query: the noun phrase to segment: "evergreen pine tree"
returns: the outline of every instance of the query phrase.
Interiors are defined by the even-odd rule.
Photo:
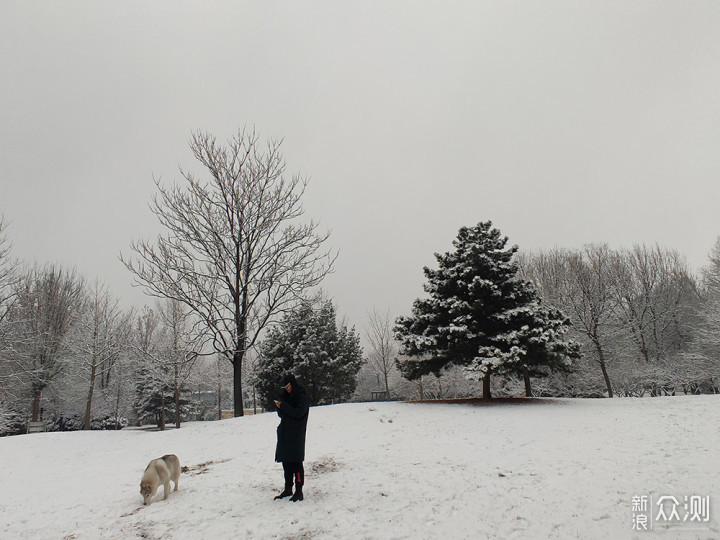
[[[159,429],[164,430],[168,421],[172,422],[177,426],[180,420],[185,419],[192,404],[189,398],[189,389],[184,385],[180,386],[178,399],[176,400],[175,391],[171,375],[161,370],[156,366],[149,366],[145,364],[137,369],[136,377],[135,410],[139,419],[152,417]]]
[[[508,239],[488,221],[473,227],[462,227],[453,243],[454,251],[435,255],[439,269],[423,268],[427,282],[423,288],[430,297],[414,301],[411,317],[398,317],[395,328],[396,335],[409,359],[399,365],[404,376],[412,380],[431,372],[438,374],[444,368],[454,364],[464,367],[468,376],[483,378],[483,397],[490,398],[490,375],[500,373],[514,373],[526,376],[539,374],[545,369],[568,369],[571,358],[579,355],[577,344],[561,340],[570,321],[558,311],[542,306],[534,285],[518,277],[518,265],[513,261],[518,246],[506,247]]]
[[[153,418],[156,424],[161,430],[165,429],[166,419],[166,415],[168,408],[172,402],[172,390],[168,384],[163,382],[162,378],[153,370],[146,365],[142,365],[137,369],[136,376],[136,394],[135,409],[139,420],[149,417]]]
[[[260,394],[265,396],[269,407],[280,392],[279,381],[284,373],[292,372],[307,390],[311,405],[342,401],[350,397],[356,388],[356,376],[363,362],[359,336],[353,328],[337,325],[336,312],[331,301],[308,302],[303,303],[285,316],[278,326],[274,327],[260,346],[256,385]]]

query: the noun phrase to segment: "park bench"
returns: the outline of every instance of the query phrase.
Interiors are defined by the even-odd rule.
[[[46,432],[46,425],[44,421],[29,421],[27,424],[27,434],[33,433]]]

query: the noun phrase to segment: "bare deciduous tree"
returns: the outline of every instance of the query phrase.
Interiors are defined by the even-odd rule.
[[[11,246],[6,235],[7,223],[0,214],[0,407],[5,400],[12,402],[17,401],[17,391],[21,385],[16,372],[9,364],[8,359],[2,352],[11,345],[8,335],[10,328],[6,317],[16,290],[15,286],[18,276],[17,268],[18,264],[11,256]]]
[[[124,314],[118,306],[119,302],[117,298],[112,297],[105,285],[96,280],[93,289],[89,292],[83,316],[79,323],[79,335],[75,341],[75,347],[86,366],[88,377],[88,389],[83,426],[86,430],[91,428],[93,398],[98,380],[102,389],[108,388],[110,375],[129,338],[132,314]]]
[[[126,417],[133,410],[134,394],[134,374],[136,367],[136,360],[131,349],[132,337],[132,325],[135,315],[134,311],[126,314],[127,319],[126,323],[129,329],[127,341],[119,358],[114,362],[112,370],[112,380],[108,396],[112,395],[112,399],[109,403],[111,416],[116,426],[121,425],[121,419]]]
[[[186,383],[191,376],[197,360],[200,356],[197,350],[198,337],[189,321],[189,315],[184,304],[174,299],[166,299],[158,302],[156,310],[146,308],[138,319],[136,335],[137,344],[135,350],[140,355],[138,384],[138,414],[141,418],[147,412],[154,412],[161,430],[165,429],[166,407],[166,395],[171,393],[175,414],[175,428],[181,428],[181,392],[186,389]]]
[[[181,423],[180,404],[180,395],[185,383],[191,375],[199,354],[197,348],[197,336],[193,334],[189,319],[189,314],[183,309],[184,305],[173,299],[169,299],[159,305],[158,313],[165,328],[168,341],[165,348],[164,361],[169,368],[175,409],[176,428],[180,428]]]
[[[256,134],[241,132],[223,146],[210,134],[199,132],[192,136],[190,146],[196,158],[210,172],[210,180],[204,181],[183,170],[184,186],[164,187],[156,182],[158,192],[153,201],[152,210],[168,233],[153,242],[141,241],[131,244],[137,258],[121,258],[140,285],[151,295],[173,299],[186,304],[205,327],[214,350],[228,358],[233,365],[234,399],[235,416],[243,415],[242,370],[246,351],[255,344],[261,331],[279,314],[291,307],[308,289],[317,285],[331,269],[335,257],[322,247],[330,233],[320,234],[316,222],[304,224],[298,222],[304,212],[300,202],[308,180],[297,175],[287,178],[279,141],[271,141],[262,149]]]
[[[68,336],[80,312],[84,287],[83,280],[74,272],[50,265],[43,268],[36,267],[30,270],[22,278],[18,286],[16,299],[8,315],[13,326],[14,341],[12,357],[18,369],[30,383],[32,395],[31,421],[38,421],[43,392],[65,368],[69,347]]]
[[[574,289],[567,297],[574,313],[576,320],[592,345],[596,354],[595,360],[601,370],[609,397],[613,397],[613,390],[607,367],[608,361],[605,342],[608,338],[608,329],[614,315],[615,303],[612,291],[612,278],[610,273],[608,249],[607,245],[588,245],[582,253],[573,253],[568,260],[569,283]]]
[[[10,307],[10,302],[16,292],[14,287],[18,279],[18,262],[11,257],[11,245],[6,235],[7,223],[0,214],[0,323],[1,325]],[[0,341],[0,348],[3,343]],[[0,334],[1,341],[2,334]]]
[[[614,324],[616,298],[613,293],[613,280],[611,272],[610,249],[605,245],[588,245],[581,251],[557,249],[522,259],[520,264],[523,274],[534,282],[542,298],[550,304],[568,313],[573,323],[573,329],[589,346],[584,349],[592,352],[592,358],[600,368],[609,397],[613,397],[613,390],[608,370],[608,343],[615,328]]]
[[[388,311],[381,313],[374,309],[369,315],[368,324],[366,331],[366,335],[370,348],[368,360],[373,370],[377,374],[382,377],[385,387],[386,397],[390,398],[389,376],[395,369],[395,364],[398,354],[398,347],[393,335],[392,322]]]
[[[162,356],[163,338],[159,315],[153,310],[146,306],[138,317],[135,330],[135,352],[139,353],[136,363],[136,377],[138,385],[136,389],[136,413],[141,423],[149,408],[147,403],[153,400],[153,393],[157,393],[160,400],[159,409],[156,414],[158,426],[161,430],[165,430],[165,393],[161,383],[158,387],[153,383],[164,378],[162,371]],[[152,387],[148,388],[149,383]]]
[[[621,326],[629,331],[638,351],[645,362],[663,361],[681,349],[690,336],[682,322],[696,294],[696,287],[685,262],[677,252],[663,249],[658,246],[650,248],[643,245],[637,245],[631,250],[622,250],[613,257],[614,290],[617,300],[618,312]]]
[[[696,332],[690,344],[689,350],[685,355],[693,372],[693,381],[687,386],[693,386],[692,391],[697,391],[701,390],[714,393],[720,393],[720,329],[720,238],[718,238],[708,257],[708,262],[702,270],[701,291],[701,309],[698,319]]]

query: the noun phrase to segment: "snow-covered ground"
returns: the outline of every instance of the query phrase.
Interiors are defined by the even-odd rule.
[[[360,403],[311,408],[308,429],[305,500],[297,503],[272,498],[282,486],[282,466],[273,462],[277,415],[266,414],[216,422],[185,424],[180,430],[52,433],[25,435],[0,439],[0,537],[52,539],[146,538],[207,539],[244,538],[332,538],[355,539],[394,538],[583,538],[720,538],[720,396],[684,396],[668,398],[580,400],[563,399],[483,405],[424,403]],[[180,489],[163,502],[161,487],[152,505],[143,508],[138,481],[150,459],[174,452],[189,470],[180,476]],[[668,502],[686,522],[656,520],[658,512],[673,514]],[[633,530],[633,519],[648,517],[648,531]],[[641,511],[640,500],[633,497],[647,497],[647,511]],[[707,512],[700,507],[707,496],[711,504]]]

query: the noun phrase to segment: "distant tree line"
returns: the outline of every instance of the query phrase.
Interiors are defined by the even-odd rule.
[[[0,434],[24,432],[26,421],[43,421],[48,429],[118,429],[130,422],[152,422],[164,429],[166,415],[174,420],[177,425],[194,412],[187,398],[193,382],[194,370],[198,355],[186,324],[187,317],[173,301],[159,302],[154,309],[146,308],[140,312],[120,309],[119,302],[99,280],[90,283],[76,272],[54,265],[25,267],[6,258],[5,270],[12,265],[12,278],[5,283],[3,313],[0,323]]]
[[[631,249],[612,250],[606,245],[589,245],[579,250],[556,249],[545,252],[525,254],[518,260],[522,275],[533,282],[546,302],[567,313],[572,324],[569,334],[583,345],[584,356],[572,374],[551,376],[537,388],[542,395],[619,396],[663,395],[681,393],[718,393],[720,384],[720,350],[717,346],[718,314],[720,303],[720,242],[713,247],[707,264],[697,278],[691,273],[683,257],[675,251],[655,246],[636,245]]]

